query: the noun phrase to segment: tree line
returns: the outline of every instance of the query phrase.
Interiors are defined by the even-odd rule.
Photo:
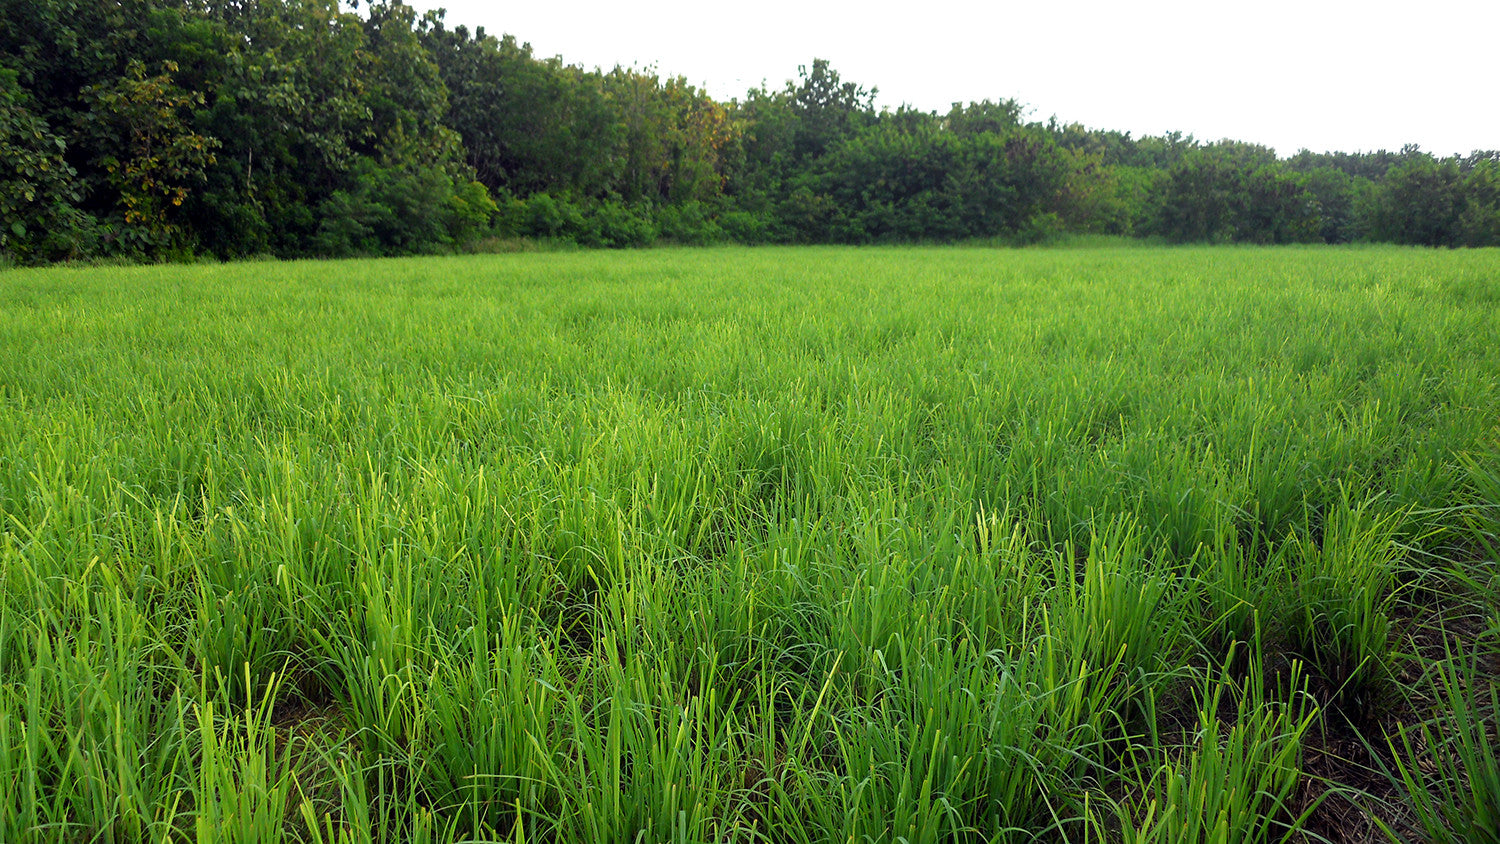
[[[991,237],[1024,244],[1070,231],[1157,237],[1175,242],[1338,243],[1365,240],[1438,246],[1500,246],[1500,151],[1440,159],[1411,146],[1395,152],[1278,155],[1267,147],[1232,141],[1206,143],[1182,134],[1140,137],[1068,123],[1028,121],[1014,99],[954,105],[947,113],[875,108],[875,90],[843,79],[826,61],[814,60],[781,88],[762,86],[724,103],[681,79],[638,68],[591,71],[534,53],[528,45],[382,0],[353,11],[332,0],[0,0],[0,260],[23,263],[115,257],[138,260],[410,254],[475,248],[494,239],[539,238],[618,248],[658,242],[827,243],[925,242]]]

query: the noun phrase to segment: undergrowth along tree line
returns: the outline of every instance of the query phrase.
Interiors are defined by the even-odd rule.
[[[1187,134],[1145,137],[1057,122],[1028,122],[1014,99],[956,105],[945,113],[875,108],[873,90],[845,80],[825,61],[815,60],[781,88],[760,87],[726,103],[650,67],[591,71],[534,54],[528,45],[384,1],[350,12],[333,0],[0,0],[0,260],[29,263],[91,258],[162,259],[408,254],[470,248],[487,239],[535,238],[617,247],[670,242],[813,243],[931,242],[981,238],[1029,243],[1067,232],[1159,237],[1177,242],[1332,243],[1367,240],[1438,246],[1500,245],[1500,151],[1439,159],[1410,145],[1397,152],[1299,154],[1281,160],[1271,148],[1233,141],[1203,143]]]

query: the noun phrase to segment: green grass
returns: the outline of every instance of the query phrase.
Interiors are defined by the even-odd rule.
[[[1383,822],[1393,835],[1463,836],[1462,823],[1494,823],[1466,794],[1493,786],[1494,565],[1500,521],[1500,252],[1392,249],[1092,249],[732,249],[523,254],[383,261],[3,271],[0,292],[0,783],[0,841],[790,841],[1268,840],[1318,833],[1318,802],[1303,751],[1331,729],[1353,729],[1383,756],[1394,796],[1352,795]],[[1408,690],[1397,677],[1437,599],[1472,603],[1479,633]],[[1415,793],[1426,758],[1436,751],[1439,783]]]

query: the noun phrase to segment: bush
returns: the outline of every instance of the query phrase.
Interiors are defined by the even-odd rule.
[[[726,212],[720,217],[719,224],[725,238],[730,241],[743,244],[761,244],[775,242],[781,239],[777,235],[774,221],[769,215],[740,210]]]
[[[63,259],[91,257],[98,245],[98,238],[92,234],[94,220],[74,207],[81,198],[76,182],[77,173],[65,160],[66,143],[53,132],[45,120],[31,111],[29,96],[20,88],[15,71],[0,68],[0,255],[18,263],[41,263]]]
[[[670,205],[659,209],[655,217],[662,238],[683,244],[704,245],[721,242],[727,237],[725,231],[700,202],[694,201],[678,205]]]
[[[321,219],[313,247],[318,253],[329,256],[414,254],[441,250],[475,241],[489,230],[491,221],[498,209],[483,186],[436,165],[405,167],[382,166],[367,158],[356,164],[353,188],[334,192],[320,207]]]
[[[649,245],[656,240],[658,233],[647,208],[643,206],[632,206],[617,201],[607,200],[599,203],[585,219],[584,227],[577,238],[582,245],[616,248],[636,247]]]
[[[1064,233],[1065,229],[1063,222],[1057,214],[1050,212],[1044,212],[1033,216],[1017,229],[1013,237],[1014,241],[1017,245],[1035,245],[1053,241]]]

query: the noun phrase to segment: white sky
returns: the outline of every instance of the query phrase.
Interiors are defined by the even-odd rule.
[[[1199,0],[1033,2],[797,2],[717,3],[682,0],[528,0],[414,0],[418,9],[447,7],[447,25],[485,26],[491,34],[511,33],[543,55],[590,68],[654,64],[663,75],[681,75],[721,99],[740,96],[763,80],[776,89],[814,57],[827,58],[845,80],[880,89],[876,104],[945,111],[951,102],[1012,97],[1027,105],[1030,119],[1057,118],[1142,135],[1179,130],[1207,141],[1226,137],[1274,146],[1283,157],[1298,151],[1398,149],[1409,141],[1439,155],[1500,147],[1500,0],[1267,0],[1233,3]]]

